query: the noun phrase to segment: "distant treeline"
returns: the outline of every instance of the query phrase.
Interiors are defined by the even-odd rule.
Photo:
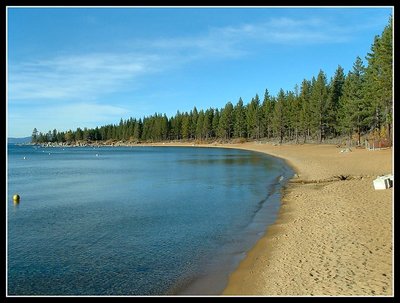
[[[83,140],[92,141],[118,140],[135,142],[192,139],[202,140],[229,139],[237,138],[258,139],[262,138],[283,140],[296,140],[296,142],[306,142],[311,139],[321,142],[326,139],[344,136],[354,138],[360,143],[361,136],[368,134],[378,138],[392,139],[392,90],[393,86],[392,47],[392,16],[389,21],[380,36],[376,36],[369,52],[366,56],[367,66],[365,66],[361,58],[357,57],[351,70],[345,76],[343,68],[339,65],[333,77],[328,81],[326,75],[322,70],[310,80],[305,79],[291,91],[280,90],[277,96],[271,96],[266,88],[262,101],[257,94],[246,105],[240,97],[236,104],[229,102],[221,109],[213,108],[199,110],[195,107],[189,112],[177,112],[175,116],[169,118],[164,114],[156,114],[138,119],[130,118],[125,120],[121,119],[119,124],[110,124],[92,129],[78,128],[74,131],[59,132],[55,129],[46,133],[38,132],[36,128],[32,132],[32,143],[57,142],[71,142]]]

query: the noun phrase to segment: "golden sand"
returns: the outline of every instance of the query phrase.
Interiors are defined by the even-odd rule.
[[[244,149],[262,152],[285,159],[295,170],[297,174],[289,183],[284,191],[280,212],[276,223],[272,225],[231,275],[223,295],[299,296],[393,296],[393,188],[385,190],[374,190],[373,181],[377,176],[392,173],[392,149],[370,151],[363,149],[354,149],[350,152],[345,152],[333,145],[283,145],[259,144],[258,143],[230,144],[196,145]],[[193,144],[166,144],[161,145],[189,145]]]
[[[393,295],[393,197],[393,188],[385,190],[374,190],[373,181],[378,175],[392,173],[392,149],[375,151],[368,151],[364,149],[354,149],[350,152],[342,153],[340,148],[330,145],[284,145],[278,146],[249,143],[242,146],[246,149],[260,151],[286,159],[296,170],[298,177],[292,179],[284,193],[281,209],[277,222],[267,230],[266,234],[248,254],[239,267],[231,276],[223,295],[252,295],[319,296],[354,295],[361,296],[384,295],[389,296]],[[342,181],[339,176],[347,177]]]

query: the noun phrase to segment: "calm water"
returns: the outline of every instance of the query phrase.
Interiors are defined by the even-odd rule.
[[[8,295],[134,295],[193,294],[219,294],[226,284],[229,272],[233,270],[245,253],[265,231],[266,226],[274,221],[280,204],[280,188],[292,172],[282,161],[262,154],[237,150],[206,148],[144,147],[119,147],[45,148],[8,145],[8,271]],[[22,198],[18,206],[13,205],[12,196],[17,192]]]

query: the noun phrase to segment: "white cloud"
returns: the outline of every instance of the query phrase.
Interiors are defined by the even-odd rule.
[[[232,26],[218,27],[211,28],[202,35],[182,37],[165,37],[148,41],[145,40],[133,42],[129,47],[138,47],[146,49],[153,53],[162,54],[168,53],[179,58],[178,63],[182,63],[205,58],[228,58],[233,59],[252,54],[255,45],[309,45],[325,43],[341,43],[351,40],[353,32],[361,29],[358,27],[341,26],[332,21],[319,18],[304,18],[304,19],[281,17],[283,18],[272,18],[263,22],[253,23],[246,23]]]
[[[234,39],[236,43],[245,42],[249,40],[255,40],[260,43],[269,44],[304,44],[306,45],[322,43],[339,43],[344,42],[351,37],[349,35],[349,28],[344,28],[340,27],[320,18],[296,19],[284,17],[280,18],[273,18],[267,21],[253,24],[243,24],[239,26],[221,28],[216,31],[222,39]]]
[[[52,57],[8,63],[8,100],[10,104],[19,105],[19,112],[14,107],[10,110],[8,118],[13,128],[32,129],[32,125],[40,128],[49,125],[61,130],[86,125],[102,125],[108,121],[116,122],[119,118],[129,116],[132,109],[119,106],[124,100],[115,100],[114,106],[100,104],[100,100],[105,94],[127,90],[132,91],[141,86],[143,77],[156,73],[167,72],[195,61],[214,59],[230,60],[252,55],[261,48],[265,49],[270,46],[312,45],[324,43],[342,43],[354,38],[356,33],[368,28],[369,24],[359,24],[352,26],[344,22],[319,16],[310,18],[272,18],[261,22],[245,23],[228,26],[211,28],[199,35],[163,37],[145,40],[129,42],[115,52],[56,55]],[[146,103],[157,90],[133,97],[137,100],[133,102],[135,113],[151,114],[152,107]],[[21,110],[24,105],[29,105],[29,109]],[[89,19],[88,22],[97,22]]]
[[[99,53],[76,55],[57,56],[40,60],[18,63],[9,65],[9,74],[8,99],[15,101],[50,100],[54,101],[68,99],[83,100],[88,97],[94,99],[102,94],[122,90],[127,87],[132,90],[139,84],[142,76],[169,69],[200,59],[220,58],[229,59],[245,56],[256,50],[249,45],[339,43],[348,40],[350,29],[341,27],[319,18],[302,19],[284,18],[273,18],[264,22],[243,24],[210,29],[202,35],[186,37],[161,38],[147,41],[135,41],[131,48],[141,48],[141,52]]]
[[[54,100],[68,98],[77,98],[81,99],[90,96],[96,96],[123,88],[126,83],[146,74],[154,72],[160,69],[158,62],[158,57],[154,55],[142,55],[133,53],[117,54],[100,54],[71,55],[69,56],[51,58],[30,62],[22,62],[9,66],[9,76],[8,97],[12,100],[20,100],[47,99]]]

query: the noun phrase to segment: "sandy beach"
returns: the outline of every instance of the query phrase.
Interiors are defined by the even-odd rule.
[[[373,181],[377,176],[392,173],[392,149],[370,151],[363,149],[354,149],[350,152],[345,152],[333,145],[279,145],[250,143],[232,144],[195,145],[243,149],[267,153],[284,159],[295,169],[296,174],[284,190],[281,208],[276,223],[269,227],[264,235],[242,261],[239,266],[231,275],[222,295],[295,296],[393,296],[393,188],[382,190],[374,190]],[[164,145],[193,145],[191,144],[165,144]]]
[[[246,149],[261,151],[287,159],[299,176],[293,179],[285,191],[278,220],[250,252],[230,278],[229,283],[224,291],[226,295],[315,295],[323,296],[348,295],[393,295],[392,277],[393,271],[392,261],[393,255],[392,239],[393,204],[393,188],[379,191],[373,189],[373,180],[376,176],[392,172],[392,150],[368,151],[364,149],[354,149],[350,152],[340,153],[341,149],[331,145],[274,146],[249,144]],[[347,180],[341,180],[335,176],[349,176]]]

